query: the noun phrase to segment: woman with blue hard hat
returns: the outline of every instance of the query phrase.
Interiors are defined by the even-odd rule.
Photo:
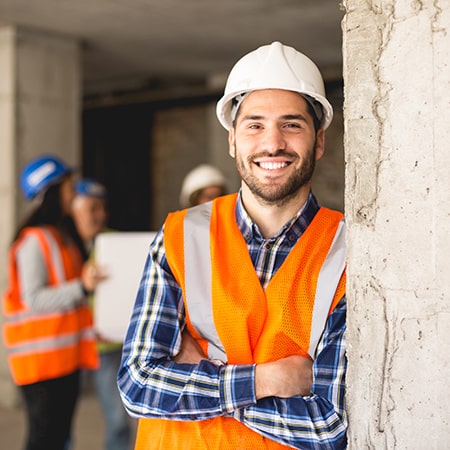
[[[3,298],[4,328],[4,340],[8,353],[8,363],[13,380],[23,395],[28,430],[24,448],[28,450],[62,450],[68,448],[71,438],[71,426],[80,387],[80,370],[85,369],[96,369],[98,364],[91,314],[86,298],[101,279],[91,262],[86,262],[87,255],[71,218],[71,206],[74,196],[73,169],[54,155],[45,155],[34,159],[25,166],[20,177],[20,185],[26,200],[36,200],[36,205],[29,215],[18,228],[9,252],[9,286]]]

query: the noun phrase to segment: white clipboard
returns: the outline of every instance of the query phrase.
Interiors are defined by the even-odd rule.
[[[108,232],[97,235],[95,243],[95,258],[97,266],[107,273],[108,278],[97,285],[95,293],[94,308],[94,320],[96,332],[106,339],[118,342],[123,342],[128,326],[148,253],[149,247],[157,232]]]

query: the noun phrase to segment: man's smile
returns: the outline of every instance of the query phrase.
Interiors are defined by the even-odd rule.
[[[290,165],[291,163],[287,161],[282,162],[270,161],[262,161],[260,162],[254,162],[261,168],[267,170],[275,170],[284,168]]]

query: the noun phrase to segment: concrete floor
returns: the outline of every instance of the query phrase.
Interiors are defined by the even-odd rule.
[[[89,390],[82,394],[78,404],[73,433],[74,443],[72,450],[102,450],[103,446],[104,424],[99,404],[95,394]],[[20,450],[23,448],[24,431],[24,414],[21,407],[17,407],[12,409],[5,409],[0,407],[0,448],[11,450]],[[135,425],[134,421],[131,422]]]

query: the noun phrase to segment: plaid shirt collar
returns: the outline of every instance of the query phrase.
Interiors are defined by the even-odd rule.
[[[273,241],[278,239],[281,235],[286,234],[286,242],[293,246],[297,241],[312,221],[320,207],[314,195],[310,192],[307,200],[298,211],[279,231],[276,235],[266,240]],[[244,238],[248,245],[253,241],[260,242],[264,240],[257,226],[250,217],[244,207],[242,202],[241,191],[239,191],[238,199],[236,205],[235,214],[237,224]]]

